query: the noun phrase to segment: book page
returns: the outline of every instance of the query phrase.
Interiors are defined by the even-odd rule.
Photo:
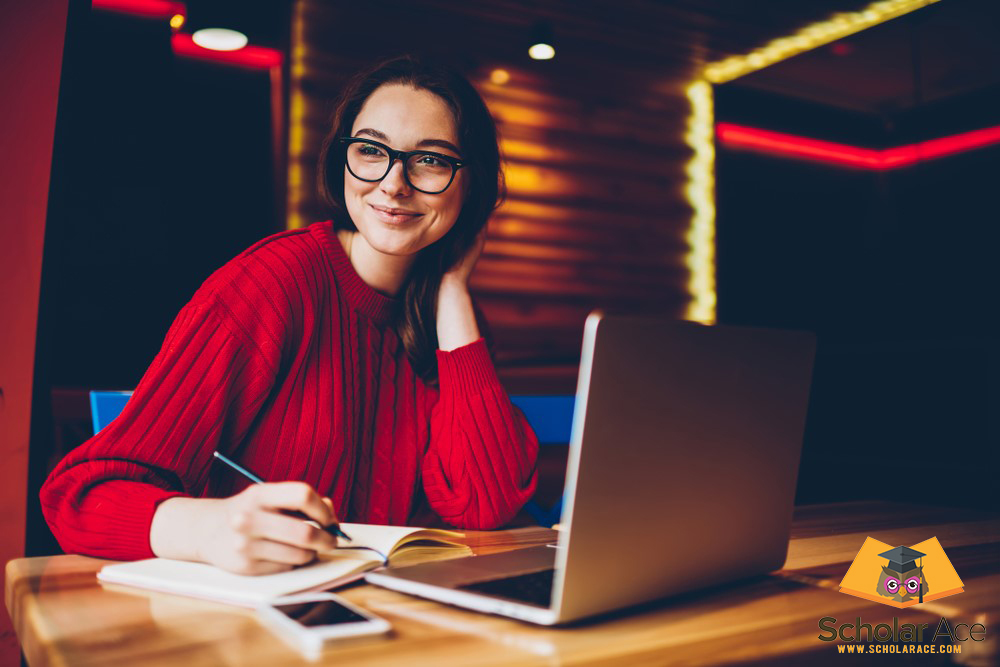
[[[877,584],[882,567],[885,563],[885,559],[880,558],[878,554],[890,550],[892,546],[868,536],[865,541],[840,584],[841,588],[868,593],[877,599],[877,593],[873,592]]]
[[[934,594],[964,588],[964,584],[954,568],[937,538],[933,537],[925,541],[915,545],[911,548],[926,553],[926,560],[924,570],[929,589],[932,584],[934,589],[929,591],[925,599]]]
[[[346,523],[340,523],[341,529],[353,539],[349,542],[339,537],[338,542],[343,546],[364,546],[373,548],[391,558],[394,552],[403,548],[407,542],[418,540],[431,540],[440,544],[430,545],[422,545],[428,548],[453,549],[472,554],[470,549],[451,540],[463,537],[463,533],[453,531],[401,526],[392,526]]]

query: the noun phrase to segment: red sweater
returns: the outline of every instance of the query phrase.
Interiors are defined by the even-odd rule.
[[[508,522],[535,491],[537,439],[504,392],[482,339],[450,352],[437,351],[440,390],[427,386],[414,374],[401,343],[390,324],[398,302],[373,291],[355,272],[328,221],[265,238],[214,273],[176,317],[160,350],[119,418],[60,462],[41,489],[41,507],[54,534],[65,551],[118,559],[150,558],[149,529],[157,504],[172,496],[225,497],[248,485],[242,477],[212,460],[216,448],[269,481],[302,480],[330,498],[343,521],[406,525],[426,503],[449,524],[472,529],[491,529]]]

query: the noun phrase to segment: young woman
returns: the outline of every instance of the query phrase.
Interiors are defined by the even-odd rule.
[[[43,487],[40,501],[49,525],[65,551],[119,559],[159,556],[203,561],[240,573],[273,573],[311,560],[318,551],[334,546],[335,538],[286,512],[300,511],[324,526],[343,520],[392,524],[422,523],[432,513],[461,528],[490,529],[507,523],[534,492],[537,439],[501,387],[480,332],[468,289],[468,278],[483,247],[486,221],[497,202],[502,179],[495,126],[482,100],[468,82],[455,73],[406,57],[385,62],[353,78],[341,96],[320,159],[321,191],[336,213],[334,220],[266,238],[215,272],[176,318],[163,345],[120,417],[58,464]],[[255,486],[212,459],[216,449],[268,481]]]

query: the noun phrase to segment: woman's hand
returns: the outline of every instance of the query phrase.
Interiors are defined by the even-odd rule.
[[[454,268],[444,274],[439,287],[437,303],[437,325],[438,345],[441,350],[449,351],[476,341],[480,336],[468,288],[469,277],[483,249],[486,238],[486,227],[484,226],[465,255]]]
[[[313,561],[317,553],[336,548],[336,538],[320,528],[337,522],[331,500],[322,497],[310,486],[300,481],[252,485],[237,495],[222,499],[171,498],[160,504],[154,516],[150,532],[150,544],[156,556],[202,561],[239,574],[267,574],[281,571]],[[305,514],[318,525],[283,513],[294,511]]]
[[[469,249],[459,262],[451,269],[444,274],[442,278],[442,286],[446,283],[451,284],[456,284],[466,287],[470,276],[477,261],[481,254],[485,244],[486,238],[487,226],[484,225]]]

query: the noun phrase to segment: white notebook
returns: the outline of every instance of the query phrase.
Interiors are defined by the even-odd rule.
[[[330,589],[358,579],[366,572],[384,564],[382,558],[370,550],[338,549],[321,555],[314,563],[277,574],[255,576],[234,574],[207,564],[161,558],[155,558],[104,566],[97,575],[100,582],[124,585],[252,607],[272,598],[306,591]],[[459,532],[422,528],[342,523],[341,528],[353,538],[350,543],[340,540],[346,546],[366,546],[386,555],[393,565],[473,555],[471,549],[452,540],[463,537]]]

